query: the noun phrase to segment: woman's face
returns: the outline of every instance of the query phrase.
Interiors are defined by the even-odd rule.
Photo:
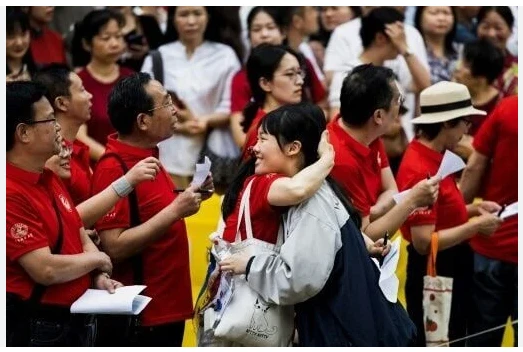
[[[174,19],[174,25],[181,41],[199,41],[197,42],[203,41],[204,35],[208,22],[208,13],[204,6],[180,6],[176,8]]]
[[[16,60],[21,60],[27,52],[29,48],[30,44],[30,33],[29,29],[24,32],[19,28],[12,33],[6,35],[6,55],[7,59]]]
[[[255,174],[259,175],[271,173],[284,173],[288,160],[284,153],[278,144],[276,137],[263,131],[261,125],[258,130],[258,137],[257,142],[253,148],[253,152],[256,159],[255,164]]]
[[[106,25],[102,27],[99,33],[93,37],[90,48],[92,57],[97,59],[100,61],[108,63],[116,63],[126,48],[126,46],[121,28],[116,20],[111,19]]]
[[[422,33],[425,35],[443,37],[447,35],[452,29],[455,20],[451,8],[448,6],[429,6],[424,8],[421,19],[421,23]]]
[[[301,101],[302,95],[302,88],[304,81],[304,72],[300,66],[296,57],[292,54],[286,53],[282,58],[278,67],[273,75],[272,80],[268,81],[264,89],[267,93],[269,95],[281,105],[297,103]]]
[[[262,11],[255,15],[250,26],[249,34],[252,47],[255,47],[263,43],[266,43],[274,45],[281,45],[284,39],[284,36],[277,25],[272,17],[265,12]]]
[[[54,155],[46,161],[45,166],[52,171],[62,179],[67,179],[71,178],[71,171],[70,162],[71,158],[72,150],[63,143],[59,155]]]
[[[486,38],[490,40],[496,46],[504,51],[506,50],[506,43],[512,32],[508,25],[501,15],[500,15],[495,11],[490,11],[478,25],[477,32],[479,38]]]
[[[351,8],[347,6],[325,6],[320,8],[320,18],[323,26],[328,32],[333,31],[336,27],[353,19],[355,16]]]

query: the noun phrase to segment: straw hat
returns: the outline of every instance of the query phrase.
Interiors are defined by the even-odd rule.
[[[421,115],[411,121],[414,124],[431,124],[443,122],[462,117],[472,115],[486,115],[486,112],[476,109],[472,106],[470,94],[466,86],[455,82],[442,81],[431,86],[423,90],[420,95]]]

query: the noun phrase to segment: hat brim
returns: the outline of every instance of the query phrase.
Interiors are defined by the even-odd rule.
[[[479,110],[471,106],[463,108],[449,111],[434,113],[429,113],[423,114],[416,118],[412,119],[412,124],[430,124],[439,123],[451,120],[462,117],[474,115],[481,115],[483,116],[487,114],[485,111]]]

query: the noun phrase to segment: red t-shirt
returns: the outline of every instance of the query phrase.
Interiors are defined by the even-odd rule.
[[[70,179],[63,180],[76,206],[86,200],[90,197],[92,172],[90,168],[90,164],[89,147],[79,140],[75,140],[74,142],[65,141],[68,147],[72,149],[71,162],[70,160],[71,175]]]
[[[334,148],[335,154],[335,164],[331,172],[331,176],[340,184],[350,198],[353,204],[363,217],[370,215],[370,209],[377,201],[382,189],[381,170],[390,166],[388,160],[383,143],[380,138],[372,142],[368,147],[360,143],[353,138],[339,125],[341,116],[339,114],[334,120],[327,125],[330,137],[330,141]]]
[[[142,325],[147,326],[166,324],[191,318],[193,313],[189,258],[188,240],[185,223],[183,219],[173,223],[163,236],[147,247],[142,251],[143,273],[144,283],[147,287],[144,294],[153,298],[142,314]],[[172,202],[178,196],[172,191],[176,188],[163,166],[154,181],[146,181],[139,184],[135,189],[137,194],[140,220],[145,223]],[[129,169],[141,160],[150,156],[158,157],[158,148],[146,149],[134,147],[116,140],[116,134],[109,136],[106,148],[106,153],[118,153]],[[107,158],[98,163],[94,171],[92,185],[92,194],[98,193],[124,174],[118,161],[113,158]],[[114,208],[99,221],[95,226],[99,233],[105,230],[130,227],[130,215],[128,197],[119,201]],[[116,264],[113,276],[125,284],[133,284],[131,267],[128,262],[123,264]]]
[[[449,175],[440,182],[438,197],[436,201],[431,207],[417,210],[410,215],[401,227],[401,231],[403,236],[407,241],[411,241],[411,227],[415,226],[430,225],[435,225],[435,231],[452,228],[463,224],[468,221],[468,216],[465,202],[457,186],[454,175]],[[400,192],[413,187],[420,181],[427,178],[427,174],[436,175],[444,155],[433,150],[422,144],[417,140],[413,140],[409,145],[406,150],[399,168],[397,176],[397,185]]]
[[[66,64],[66,56],[64,43],[60,34],[46,27],[40,32],[31,31],[31,37],[30,50],[35,63],[43,65],[47,64],[56,63]]]
[[[494,201],[500,204],[505,204],[509,205],[518,200],[518,162],[518,96],[512,96],[503,100],[487,119],[474,138],[473,145],[476,151],[489,158],[489,165],[486,173],[483,178],[480,195],[483,199]],[[476,252],[491,258],[514,263],[518,263],[518,216],[513,216],[506,219],[497,231],[491,237],[477,236],[471,239],[471,246]]]
[[[243,68],[235,74],[232,81],[231,88],[231,113],[242,112],[245,107],[249,102],[252,96],[250,86],[248,82],[246,69]]]
[[[277,243],[277,237],[282,213],[285,208],[272,206],[268,202],[268,193],[273,182],[278,179],[286,176],[278,174],[272,173],[263,175],[254,175],[247,178],[242,191],[239,195],[235,207],[234,212],[230,214],[226,220],[223,238],[229,242],[234,242],[236,237],[236,233],[239,216],[241,198],[245,189],[251,180],[254,179],[251,189],[250,202],[250,211],[253,237],[273,244]],[[243,219],[240,225],[240,232],[242,241],[246,239],[245,221]]]
[[[242,160],[245,161],[250,157],[249,148],[255,146],[257,142],[258,133],[258,129],[262,122],[264,117],[266,116],[266,112],[261,109],[259,109],[248,130],[246,134],[246,138],[245,143],[242,150]]]
[[[132,74],[133,71],[125,67],[120,66],[120,75],[113,83],[102,83],[96,80],[89,72],[86,68],[82,69],[78,74],[82,81],[85,88],[92,96],[91,118],[87,123],[88,131],[88,135],[104,146],[107,142],[107,136],[116,132],[111,123],[107,111],[109,95],[112,89],[119,80]]]
[[[38,249],[48,247],[52,249],[58,239],[59,225],[52,199],[54,199],[61,218],[63,239],[60,254],[69,255],[84,253],[79,232],[83,225],[75,207],[66,189],[60,179],[51,171],[46,169],[41,173],[35,173],[24,170],[6,162],[6,291],[18,295],[25,300],[29,299],[35,283],[18,262],[19,258],[28,253]],[[89,288],[91,281],[90,275],[87,274],[69,282],[48,286],[42,298],[41,303],[65,306],[69,306]]]

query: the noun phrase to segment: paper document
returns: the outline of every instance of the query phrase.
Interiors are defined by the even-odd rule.
[[[212,164],[210,160],[206,155],[203,163],[197,164],[196,165],[196,170],[192,180],[191,185],[195,185],[199,187],[204,183],[209,174],[211,167]]]
[[[443,159],[437,172],[436,175],[441,177],[442,181],[446,177],[465,168],[466,164],[464,162],[459,156],[448,150],[446,150],[444,154]]]
[[[518,214],[518,201],[507,206],[500,216],[501,219],[505,219],[507,218]]]
[[[397,236],[399,237],[391,243],[391,250],[384,259],[382,265],[380,269],[379,285],[384,295],[389,302],[396,303],[399,287],[399,280],[396,274],[396,271],[399,259],[400,253],[400,248],[401,236]]]
[[[146,288],[146,285],[123,286],[116,289],[114,295],[105,290],[89,289],[73,303],[70,309],[71,313],[104,314],[137,315],[145,308],[152,298],[138,294]]]
[[[461,158],[457,155],[448,150],[446,150],[439,168],[435,176],[440,176],[442,181],[446,177],[465,168],[466,165]],[[411,189],[407,189],[392,196],[397,205],[403,200],[410,190]]]

